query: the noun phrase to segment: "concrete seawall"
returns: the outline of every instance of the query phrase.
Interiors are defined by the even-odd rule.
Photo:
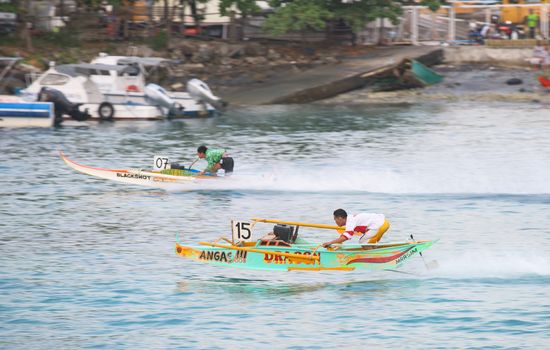
[[[295,103],[307,103],[332,97],[342,93],[354,90],[365,86],[369,79],[393,69],[405,58],[416,59],[427,65],[441,63],[443,59],[443,52],[440,47],[401,46],[378,48],[371,53],[362,57],[356,57],[342,60],[339,64],[321,66],[296,74],[291,73],[255,86],[248,86],[235,88],[222,94],[222,98],[234,105],[290,104]]]
[[[498,48],[482,46],[464,46],[454,47],[428,46],[396,46],[378,48],[370,54],[363,57],[344,59],[338,64],[320,66],[297,74],[290,73],[254,86],[240,86],[224,92],[222,97],[234,105],[292,104],[299,103],[307,103],[321,100],[364,87],[371,81],[392,72],[399,62],[406,58],[415,59],[429,66],[444,63],[452,65],[475,64],[487,64],[504,67],[519,67],[528,68],[529,64],[526,60],[532,56],[532,48]]]
[[[444,48],[444,63],[456,65],[467,64],[489,64],[498,66],[515,67],[528,67],[529,65],[526,60],[532,56],[532,48],[499,48],[480,46],[461,46],[457,47],[448,47]]]

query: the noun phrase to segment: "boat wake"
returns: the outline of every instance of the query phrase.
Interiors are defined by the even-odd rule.
[[[531,252],[520,253],[516,252],[501,253],[491,252],[466,252],[460,255],[456,255],[445,259],[438,259],[439,267],[430,271],[426,274],[430,277],[451,278],[455,279],[480,278],[506,278],[536,275],[550,277],[550,261],[547,257]]]
[[[453,176],[449,174],[404,173],[390,170],[355,170],[351,172],[340,171],[333,168],[309,169],[297,169],[280,169],[268,171],[253,171],[249,169],[242,172],[237,172],[232,176],[221,181],[197,181],[191,185],[163,184],[163,188],[174,191],[205,190],[278,191],[301,192],[352,192],[375,193],[412,194],[515,194],[519,195],[530,194],[550,194],[550,184],[538,176],[544,177],[542,173],[525,174],[523,181],[517,181],[510,175],[476,177],[469,174],[457,174]],[[533,181],[525,181],[526,176],[531,177]]]

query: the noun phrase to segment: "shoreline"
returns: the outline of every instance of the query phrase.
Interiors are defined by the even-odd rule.
[[[444,76],[442,83],[422,88],[404,90],[377,92],[369,87],[348,92],[335,97],[316,102],[320,104],[349,104],[353,105],[417,103],[422,102],[446,102],[469,101],[473,102],[542,103],[550,103],[550,90],[545,91],[535,77],[542,72],[534,71],[528,68],[512,68],[500,66],[496,67],[486,64],[473,64],[453,65],[445,64],[431,67],[435,71]],[[521,80],[521,84],[511,85],[506,82],[513,78]]]
[[[392,52],[392,47],[379,46],[326,46],[312,45],[310,49],[293,45],[285,48],[280,44],[269,44],[253,42],[237,44],[192,42],[182,44],[173,51],[155,52],[141,46],[139,51],[145,56],[159,56],[177,59],[181,58],[182,62],[170,68],[167,75],[158,76],[151,81],[180,92],[186,80],[195,77],[205,81],[215,93],[222,96],[239,90],[250,91],[264,90],[264,99],[246,103],[250,105],[260,105],[271,99],[274,104],[278,99],[268,98],[294,89],[291,79],[286,86],[277,88],[275,84],[285,77],[312,75],[301,88],[306,90],[319,84],[319,75],[312,72],[342,71],[349,62],[360,62],[364,65],[381,58],[394,61],[398,52],[405,50],[394,46],[397,51]],[[443,50],[443,64],[430,67],[445,77],[442,83],[424,88],[376,93],[367,87],[343,92],[336,96],[309,102],[319,104],[385,104],[414,103],[421,101],[455,101],[550,102],[550,92],[545,92],[536,79],[536,72],[531,70],[526,60],[531,56],[532,48],[497,48],[485,46],[469,46],[447,47],[436,45],[428,47]],[[520,78],[524,84],[512,86],[505,85],[506,78]],[[84,58],[101,49],[97,47],[86,48]],[[121,54],[128,48],[119,47],[116,53]]]

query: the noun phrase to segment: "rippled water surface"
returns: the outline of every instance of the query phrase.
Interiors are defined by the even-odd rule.
[[[138,348],[229,349],[440,348],[543,349],[550,343],[550,111],[536,104],[476,105],[458,103],[384,107],[273,106],[234,110],[217,119],[172,122],[132,122],[49,129],[0,129],[0,349]],[[212,240],[229,233],[229,220],[265,217],[332,224],[332,211],[340,206],[351,212],[369,211],[385,213],[393,225],[384,238],[387,242],[405,240],[412,232],[416,238],[440,240],[425,253],[426,261],[437,260],[440,268],[428,271],[418,256],[404,266],[405,275],[393,272],[266,272],[217,268],[182,259],[173,252],[177,233],[188,242]],[[237,162],[234,178],[213,189],[197,187],[190,191],[168,191],[111,183],[74,172],[63,164],[58,155],[59,150],[83,164],[106,167],[150,167],[155,153],[189,164],[194,158],[194,150],[200,144],[227,147]],[[334,232],[302,231],[313,242],[334,238]]]

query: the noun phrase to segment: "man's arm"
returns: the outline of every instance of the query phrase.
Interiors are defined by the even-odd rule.
[[[348,238],[343,235],[342,235],[338,237],[338,238],[328,242],[323,243],[322,246],[326,248],[333,244],[341,243],[347,240]]]

